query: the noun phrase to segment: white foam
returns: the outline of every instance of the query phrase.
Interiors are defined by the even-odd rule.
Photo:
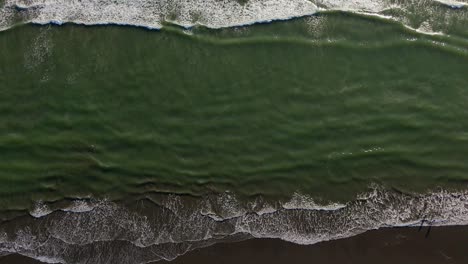
[[[413,226],[422,224],[439,225],[468,225],[468,192],[452,192],[442,191],[426,194],[417,194],[409,195],[390,191],[374,186],[372,191],[359,195],[356,199],[345,204],[333,203],[318,203],[311,197],[296,193],[286,202],[268,201],[258,197],[247,201],[241,200],[229,193],[192,200],[183,196],[169,195],[157,203],[163,206],[156,206],[152,203],[130,210],[126,207],[110,201],[105,200],[94,203],[80,200],[60,209],[61,213],[55,214],[44,203],[39,202],[31,214],[34,218],[29,223],[9,228],[6,223],[0,224],[0,251],[17,253],[53,261],[59,260],[63,263],[79,262],[71,257],[81,254],[94,264],[100,262],[92,258],[104,257],[121,261],[113,245],[114,241],[128,241],[128,250],[131,254],[133,263],[142,263],[162,259],[172,259],[192,249],[214,243],[219,239],[242,234],[246,234],[258,238],[276,238],[300,244],[313,244],[319,242],[352,236],[366,231],[384,227]],[[99,243],[100,247],[106,246],[104,252],[88,251],[94,243]],[[105,252],[110,256],[94,256]]]
[[[78,199],[73,201],[66,207],[57,209],[57,210],[65,212],[69,212],[80,213],[92,211],[98,204],[107,202],[105,200],[93,202],[92,202],[88,200],[82,200]],[[33,208],[29,213],[32,216],[36,218],[40,218],[48,215],[54,212],[56,210],[51,209],[47,204],[42,201],[37,201],[39,202],[36,202]]]
[[[449,23],[452,19],[450,14],[434,9],[431,3],[436,2],[456,8],[466,7],[467,3],[458,1],[446,0],[415,0],[403,1],[379,0],[249,0],[242,4],[234,0],[135,0],[131,1],[120,0],[5,0],[4,6],[0,8],[0,30],[9,28],[16,22],[14,18],[22,17],[20,23],[55,24],[72,23],[88,25],[97,25],[108,24],[140,26],[152,29],[160,29],[166,20],[187,28],[197,25],[202,25],[212,28],[218,28],[238,26],[311,15],[320,11],[335,10],[359,13],[398,21],[410,27],[415,26],[408,22],[408,17],[414,15],[414,10],[429,23]],[[386,15],[384,11],[398,9],[400,15],[395,17]],[[430,17],[437,17],[437,21],[432,21]],[[428,33],[421,28],[419,32]]]
[[[307,0],[277,0],[249,1],[243,5],[233,0],[165,0],[157,1],[147,0],[119,1],[103,0],[99,1],[89,0],[78,1],[74,0],[63,1],[51,0],[22,1],[16,0],[6,0],[5,7],[1,9],[0,14],[12,13],[18,7],[29,15],[24,22],[43,24],[52,23],[63,23],[70,22],[87,25],[106,24],[133,25],[142,26],[150,28],[161,28],[163,21],[171,21],[185,27],[190,27],[197,24],[201,24],[214,28],[249,24],[280,19],[284,19],[316,13],[316,6]]]
[[[337,210],[346,207],[346,205],[345,204],[335,203],[323,204],[321,205],[316,203],[314,199],[309,196],[305,195],[302,195],[298,193],[295,193],[289,201],[283,204],[282,203],[282,208],[287,209],[293,210],[294,209],[315,210]]]
[[[442,32],[438,32],[433,30],[429,22],[428,21],[424,21],[423,24],[422,22],[418,28],[414,28],[410,26],[406,25],[403,25],[407,28],[413,31],[417,32],[421,34],[430,35],[444,35],[444,33]]]
[[[53,212],[44,202],[40,201],[38,201],[35,205],[33,209],[33,210],[30,211],[30,215],[36,218],[39,218],[47,215]]]
[[[452,8],[462,8],[468,6],[468,4],[467,2],[463,2],[450,0],[433,0],[447,6],[448,6]]]
[[[64,261],[62,259],[46,257],[44,256],[35,256],[32,258],[34,258],[44,263],[49,263],[53,264],[60,263],[64,263]]]
[[[70,206],[63,209],[62,210],[66,212],[73,212],[77,213],[86,212],[90,211],[94,209],[96,205],[95,205],[88,201],[82,200],[74,200]]]

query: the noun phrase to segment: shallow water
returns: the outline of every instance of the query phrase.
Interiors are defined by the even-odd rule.
[[[429,36],[411,32],[398,25],[368,18],[333,13],[298,20],[216,31],[196,28],[188,33],[175,27],[157,31],[121,27],[27,26],[4,32],[0,35],[2,118],[2,149],[1,189],[6,201],[45,195],[55,199],[66,196],[94,194],[111,195],[157,191],[198,194],[228,190],[243,194],[288,195],[296,191],[331,199],[352,198],[373,183],[412,190],[425,190],[441,185],[458,186],[466,180],[468,143],[467,128],[467,43],[444,36]],[[328,31],[307,31],[307,27],[315,23],[335,29]],[[351,24],[360,34],[344,29]],[[286,30],[289,24],[295,31]]]

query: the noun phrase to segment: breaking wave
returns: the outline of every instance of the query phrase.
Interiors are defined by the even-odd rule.
[[[434,225],[468,225],[468,192],[456,192],[440,191],[428,194],[407,194],[392,190],[376,188],[369,192],[359,195],[356,199],[345,204],[333,204],[321,205],[308,196],[294,194],[289,201],[271,201],[259,196],[248,200],[239,199],[230,193],[208,196],[201,198],[179,195],[149,194],[130,203],[103,200],[81,199],[50,203],[38,203],[35,209],[28,215],[4,221],[0,224],[0,254],[8,254],[17,253],[50,263],[146,263],[163,259],[171,260],[194,249],[211,245],[223,241],[233,241],[254,238],[276,238],[300,244],[313,244],[318,242],[349,237],[374,229],[386,227],[419,225],[422,223]]]
[[[468,16],[466,9],[467,3],[453,0],[343,0],[136,0],[130,1],[124,0],[4,0],[3,7],[0,1],[0,30],[5,30],[15,25],[27,23],[44,24],[52,23],[56,24],[73,23],[88,25],[114,24],[139,26],[154,29],[160,29],[166,21],[188,28],[197,25],[201,25],[211,28],[221,28],[245,25],[276,20],[282,20],[314,14],[318,12],[335,11],[343,11],[371,15],[398,21],[407,27],[423,33],[444,32],[450,29],[453,24],[465,23]]]

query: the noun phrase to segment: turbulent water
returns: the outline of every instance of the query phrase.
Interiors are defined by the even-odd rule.
[[[145,263],[161,260],[171,260],[191,250],[221,242],[228,242],[251,238],[278,238],[295,243],[310,244],[328,240],[349,237],[365,231],[382,227],[418,225],[424,224],[437,225],[468,225],[468,193],[456,193],[438,192],[427,195],[411,195],[375,189],[356,200],[343,205],[318,206],[311,198],[295,194],[290,201],[279,203],[266,202],[261,197],[243,203],[228,193],[215,196],[207,196],[201,199],[188,197],[155,195],[134,201],[129,205],[121,205],[108,201],[77,200],[55,205],[38,204],[30,216],[18,217],[0,224],[0,250],[5,253],[18,253],[50,263]],[[53,212],[54,207],[63,208]]]
[[[352,236],[375,228],[414,225],[468,225],[468,6],[464,1],[407,0],[352,1],[258,0],[172,0],[100,1],[0,0],[0,204],[0,255],[17,253],[51,263],[146,263],[163,259],[170,260],[191,250],[216,243],[256,238],[277,238],[300,244],[309,244]],[[103,24],[132,25],[156,30]]]
[[[452,27],[460,23],[466,23],[467,8],[467,2],[447,0],[363,0],[353,1],[331,0],[168,0],[139,0],[131,1],[95,0],[71,1],[49,0],[4,0],[3,6],[0,10],[0,28],[6,29],[17,24],[32,22],[41,24],[70,22],[89,25],[102,24],[120,24],[140,26],[152,28],[161,28],[165,22],[171,22],[186,27],[197,25],[203,25],[214,28],[228,27],[289,18],[311,15],[318,12],[337,10],[375,15],[398,21],[415,30],[430,33],[438,33],[450,31]],[[462,11],[454,12],[449,9],[459,9]]]

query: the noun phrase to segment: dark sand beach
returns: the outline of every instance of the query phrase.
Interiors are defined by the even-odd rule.
[[[351,263],[377,263],[381,264],[392,263],[423,263],[427,264],[454,263],[468,263],[468,227],[432,227],[427,236],[428,226],[422,229],[416,228],[392,228],[372,231],[350,238],[320,243],[313,245],[304,246],[271,239],[260,239],[228,244],[219,244],[212,247],[194,251],[179,258],[172,262],[165,262],[174,264],[191,263],[223,263],[228,264],[241,263],[245,264],[256,263],[334,263],[338,264]]]
[[[254,239],[242,242],[218,244],[210,247],[193,251],[170,262],[155,262],[176,264],[189,263],[216,263],[233,264],[268,263],[272,264],[286,263],[290,264],[295,263],[377,263],[381,264],[392,263],[419,263],[430,264],[453,263],[468,263],[468,226],[432,227],[428,233],[429,228],[426,226],[421,229],[417,228],[392,228],[370,231],[360,235],[349,238],[319,243],[314,245],[298,245],[274,239]],[[11,264],[35,264],[40,262],[16,255],[11,255],[0,258],[0,263]]]

